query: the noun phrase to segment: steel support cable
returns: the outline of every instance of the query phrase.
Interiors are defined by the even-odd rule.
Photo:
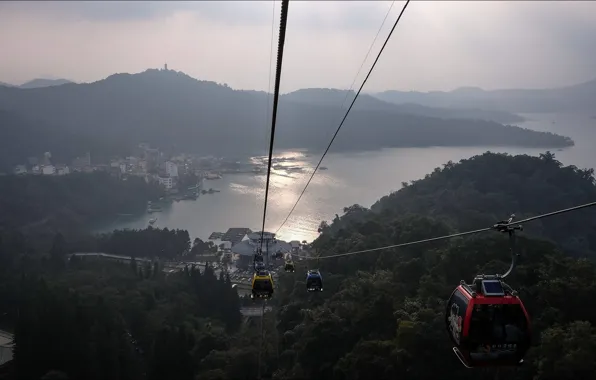
[[[353,88],[360,73],[372,50],[377,39],[396,1],[393,1],[386,14],[364,58],[354,78],[354,79],[346,93],[341,105],[341,109],[343,109],[347,99],[350,92]],[[293,211],[300,199],[300,196],[294,207],[287,216],[275,233],[276,234],[278,233],[288,220]],[[312,175],[316,169],[311,173]]]
[[[281,6],[280,29],[278,48],[275,85],[274,94],[272,117],[271,135],[270,139],[267,174],[266,181],[265,195],[260,247],[262,253],[262,250],[265,226],[270,179],[272,162],[272,158],[274,143],[277,111],[279,96],[279,90],[281,77],[282,67],[287,21],[288,8],[289,0],[283,0]]]
[[[279,95],[279,91],[282,67],[286,31],[289,0],[283,0],[281,6],[280,31],[278,43],[278,49],[274,95],[271,133],[269,151],[264,206],[262,228],[261,233],[260,250],[262,251],[266,217],[267,206],[272,160],[275,132],[276,120]],[[261,318],[261,330],[258,354],[257,371],[258,379],[261,380],[261,363],[262,349],[264,337],[264,316],[265,302],[263,302]]]
[[[390,39],[395,29],[402,17],[410,1],[411,0],[407,0],[381,48],[367,75],[366,76],[350,105],[323,154],[316,166],[300,195],[284,221],[277,230],[276,233],[283,227],[295,209],[308,187],[326,155],[343,125],[355,103],[364,86],[368,80],[386,46]]]
[[[272,22],[270,47],[269,64],[268,84],[267,89],[267,100],[266,117],[267,117],[265,126],[269,125],[271,113],[270,115],[270,101],[269,101],[271,93],[271,80],[272,66],[273,56],[274,38],[275,16],[275,0],[272,0],[272,16],[271,20]]]
[[[396,1],[394,0],[391,4],[378,30],[359,68],[354,78],[354,79],[349,88],[346,92],[346,94],[342,102],[341,108],[343,109],[347,99],[350,92],[353,88],[360,73],[371,52],[382,29]]]
[[[414,245],[424,243],[448,239],[485,232],[487,231],[494,230],[494,226],[486,228],[442,236],[404,243],[386,246],[375,248],[343,253],[316,257],[312,257],[296,255],[293,256],[306,259],[317,259],[315,260],[323,259],[347,256],[352,255],[377,251]],[[574,211],[585,208],[596,206],[596,202],[592,202],[548,213],[501,225],[501,227],[516,226],[524,224],[535,220],[553,216],[568,212]]]
[[[265,305],[266,305],[265,301],[263,301],[261,313],[260,324],[260,339],[258,355],[257,375],[257,379],[261,380],[261,362],[262,348],[264,336],[264,317]]]

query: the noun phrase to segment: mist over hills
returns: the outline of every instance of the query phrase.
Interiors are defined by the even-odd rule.
[[[24,89],[35,88],[40,88],[44,87],[57,86],[70,83],[75,83],[71,81],[64,79],[53,79],[37,78],[26,82],[20,85],[14,85],[0,81],[0,86],[13,87]]]
[[[395,103],[373,96],[361,93],[353,107],[353,111],[360,110],[375,110],[395,112],[405,114],[433,117],[448,119],[462,119],[483,120],[492,121],[505,124],[522,122],[526,119],[518,115],[504,111],[492,110],[486,110],[466,108],[453,108],[431,107],[410,103]],[[296,102],[323,105],[333,107],[338,107],[343,103],[346,110],[356,94],[354,91],[318,88],[316,89],[302,89],[283,95],[284,99]]]
[[[0,149],[6,149],[17,140],[24,150],[39,149],[31,141],[37,139],[55,154],[69,149],[82,153],[91,148],[106,154],[120,152],[144,142],[172,151],[241,157],[265,151],[270,127],[271,96],[264,92],[236,90],[213,82],[197,80],[181,72],[150,69],[138,74],[115,74],[97,82],[80,84],[68,83],[57,86],[32,88],[0,87],[0,130]],[[413,106],[401,107],[364,95],[356,104],[334,144],[333,151],[366,150],[387,147],[438,146],[518,146],[551,148],[572,145],[572,140],[561,136],[502,125],[492,121],[453,118],[459,111]],[[329,133],[337,127],[349,103],[341,110],[341,97],[346,95],[346,91],[310,89],[283,95],[280,100],[275,144],[277,149],[305,148],[314,151],[323,150],[328,143]],[[6,152],[3,163],[9,165],[23,161],[25,155],[14,157]],[[421,116],[426,112],[443,117]],[[405,110],[417,108],[417,114]]]
[[[488,91],[475,87],[464,87],[448,92],[435,91],[431,92],[420,92],[388,91],[372,94],[376,98],[397,104],[412,103],[430,107],[444,107],[448,108],[469,107],[487,110],[493,110],[526,113],[561,112],[593,112],[596,108],[596,79],[590,81],[574,85],[557,88],[545,89],[509,89]]]
[[[39,88],[55,86],[59,86],[64,84],[75,83],[65,79],[51,79],[37,78],[23,84],[17,87],[24,89],[35,88]]]

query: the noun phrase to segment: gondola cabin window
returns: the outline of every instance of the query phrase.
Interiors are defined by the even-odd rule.
[[[254,286],[255,290],[260,291],[268,291],[272,289],[271,286],[271,282],[268,280],[256,280]]]
[[[487,350],[494,351],[516,352],[519,344],[524,344],[528,333],[528,328],[526,319],[520,305],[516,304],[480,304],[475,306],[472,312],[469,333],[469,338],[471,351],[486,352]]]

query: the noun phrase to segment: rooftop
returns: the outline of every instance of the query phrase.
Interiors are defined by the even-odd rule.
[[[264,231],[266,232],[257,231],[259,232],[250,233],[248,237],[252,240],[257,240],[261,239],[261,235],[263,235],[263,239],[267,240],[271,240],[275,238],[275,234],[270,232]]]
[[[232,252],[238,254],[242,256],[250,256],[254,255],[256,246],[247,241],[243,241],[238,243],[231,248]],[[291,245],[285,241],[276,240],[276,242],[268,245],[269,252],[276,252],[280,251],[284,253],[291,251]],[[265,245],[263,245],[263,250],[267,249]]]
[[[229,241],[233,243],[231,244],[236,244],[240,242],[241,242],[245,235],[250,234],[252,231],[248,228],[229,228],[228,230],[221,238],[222,241]]]

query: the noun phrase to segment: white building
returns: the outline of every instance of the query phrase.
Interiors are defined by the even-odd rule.
[[[232,246],[232,242],[226,241],[222,241],[223,249],[224,254],[230,254],[231,256],[232,250],[231,252]]]
[[[27,173],[27,169],[25,165],[16,165],[14,169],[14,174],[18,175],[22,174],[26,174]]]
[[[166,172],[169,177],[178,177],[178,167],[175,163],[171,161],[167,161],[165,166]]]
[[[70,173],[70,170],[68,166],[64,165],[65,166],[57,166],[56,169],[56,173],[59,175],[66,175]]]
[[[44,165],[42,168],[42,174],[47,175],[52,175],[56,174],[56,167],[53,165]]]
[[[232,253],[240,255],[238,264],[241,266],[248,265],[252,262],[253,256],[257,250],[257,248],[261,249],[261,232],[254,232],[249,234],[240,242],[232,246],[231,249]],[[272,259],[272,256],[279,252],[284,253],[291,252],[292,248],[290,244],[284,241],[276,239],[274,233],[266,232],[263,235],[262,254],[269,257],[269,263]]]
[[[125,172],[126,174],[126,171],[127,167],[125,163],[121,163],[119,166],[120,168],[120,172],[124,174]]]
[[[300,241],[294,240],[289,242],[291,246],[292,252],[298,252],[300,250],[301,246],[301,245]]]
[[[35,174],[42,174],[42,170],[40,166],[38,165],[34,165],[32,168],[32,173]]]
[[[173,182],[171,177],[158,177],[158,179],[159,183],[165,187],[167,189],[171,189],[173,186]]]

